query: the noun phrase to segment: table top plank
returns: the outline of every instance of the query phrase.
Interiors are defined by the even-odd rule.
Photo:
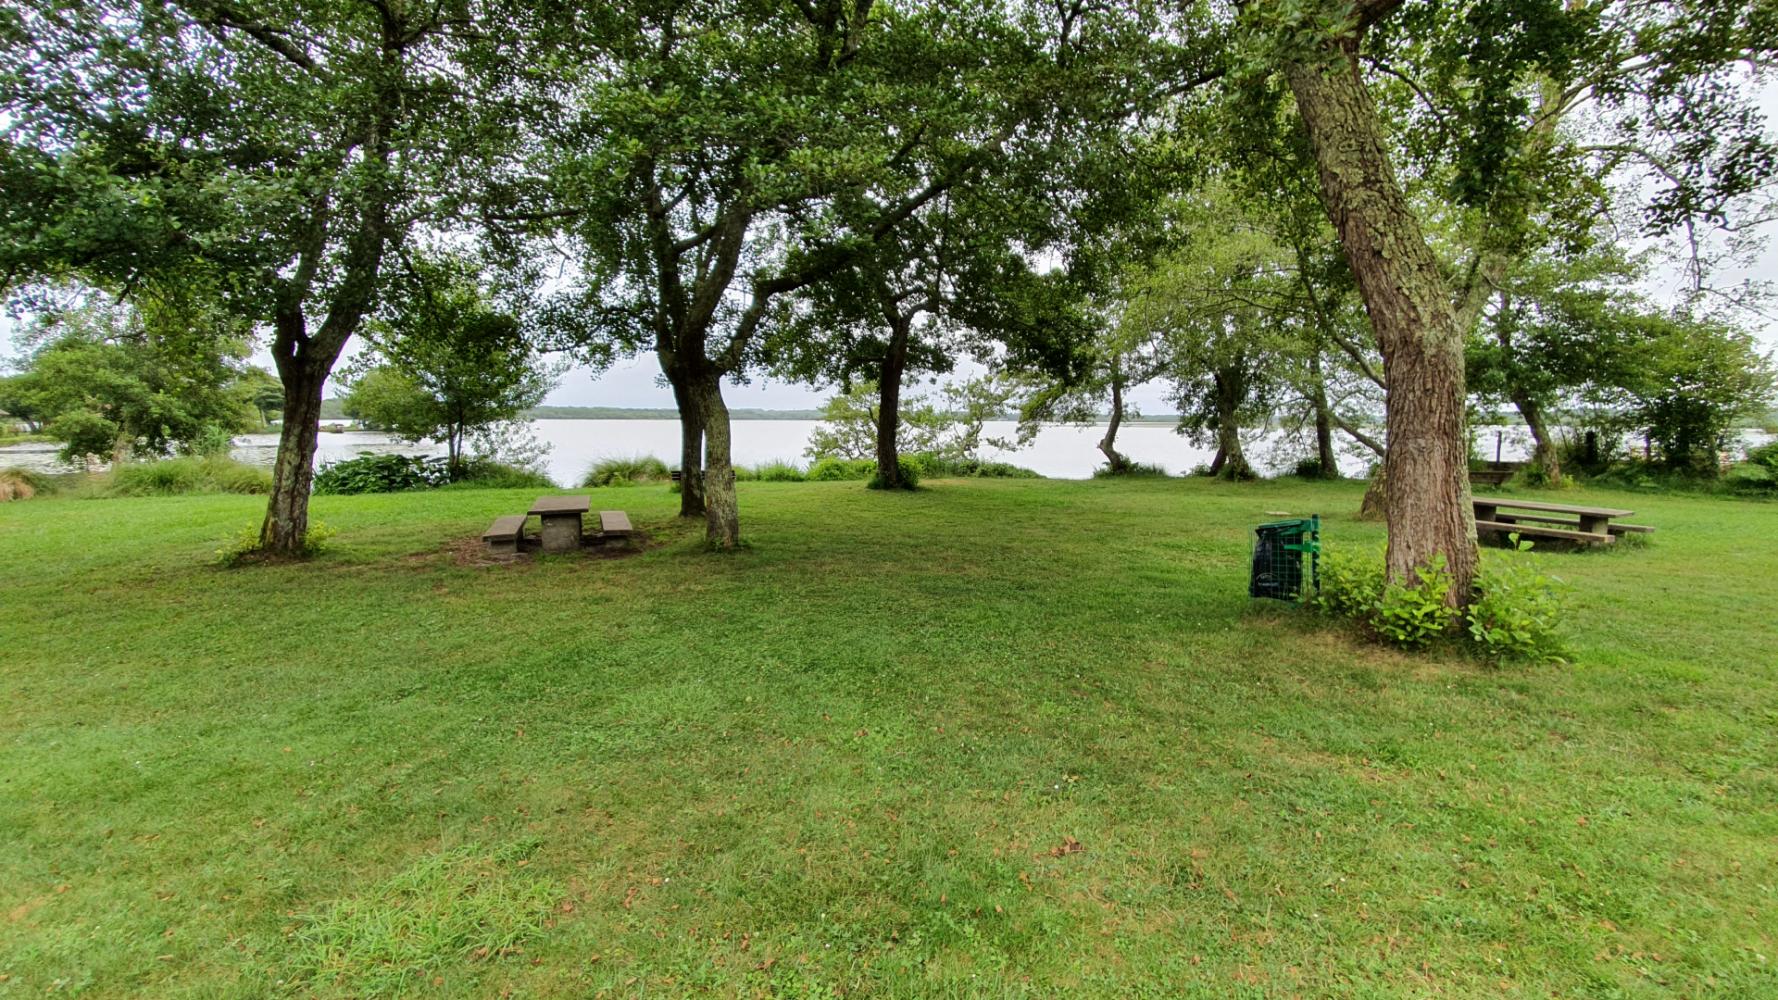
[[[533,515],[568,514],[586,514],[590,509],[590,495],[549,495],[540,497],[534,502],[529,511]]]
[[[1612,518],[1632,516],[1636,511],[1626,509],[1587,507],[1521,500],[1511,498],[1474,496],[1472,499],[1474,504],[1498,508],[1511,508]]]

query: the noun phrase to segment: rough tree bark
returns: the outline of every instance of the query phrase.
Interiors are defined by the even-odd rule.
[[[668,377],[673,389],[681,427],[680,482],[680,517],[701,518],[706,515],[702,472],[704,465],[704,427],[701,409],[684,383],[684,375]]]
[[[1239,434],[1239,408],[1244,392],[1243,380],[1237,371],[1219,371],[1213,374],[1216,399],[1216,429],[1218,450],[1211,467],[1211,473],[1221,478],[1236,480],[1253,479],[1255,475],[1243,452]]]
[[[702,421],[705,440],[705,460],[703,494],[706,523],[706,541],[713,549],[733,549],[739,544],[739,515],[731,453],[731,432],[729,412],[721,393],[719,372],[711,371],[693,377],[689,387]]]
[[[1441,556],[1452,579],[1449,601],[1460,606],[1470,601],[1478,562],[1463,429],[1465,414],[1463,342],[1449,293],[1418,220],[1394,176],[1373,102],[1360,77],[1358,50],[1363,21],[1355,21],[1349,31],[1325,43],[1321,61],[1289,65],[1287,76],[1315,152],[1326,207],[1344,247],[1385,361],[1387,448],[1384,473],[1387,494],[1388,572],[1392,580],[1414,582],[1421,568]],[[1360,16],[1393,4],[1360,4]]]
[[[260,548],[279,557],[296,557],[307,553],[308,512],[321,415],[323,387],[333,359],[323,362],[302,351],[275,357],[283,389],[284,409],[267,510],[260,532]]]
[[[1109,473],[1113,475],[1123,474],[1131,468],[1130,460],[1115,449],[1116,439],[1124,418],[1125,407],[1123,394],[1124,382],[1122,371],[1115,359],[1111,365],[1110,379],[1111,403],[1107,429],[1097,446],[1106,459]]]
[[[1561,482],[1562,472],[1558,454],[1548,429],[1543,410],[1535,399],[1526,394],[1513,392],[1511,399],[1523,417],[1533,441],[1532,464],[1542,471],[1548,485],[1556,485]]]
[[[901,475],[898,446],[899,404],[911,337],[912,318],[901,316],[898,310],[891,309],[888,317],[891,328],[890,342],[882,364],[878,382],[879,394],[875,448],[877,467],[877,483],[881,489],[903,489],[907,487]]]

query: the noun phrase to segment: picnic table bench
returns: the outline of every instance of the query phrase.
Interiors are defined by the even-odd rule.
[[[1636,512],[1624,509],[1570,505],[1497,497],[1474,496],[1473,501],[1477,533],[1503,535],[1515,532],[1525,537],[1541,537],[1592,544],[1610,544],[1623,534],[1653,532],[1653,527],[1625,523],[1616,519],[1632,516]]]

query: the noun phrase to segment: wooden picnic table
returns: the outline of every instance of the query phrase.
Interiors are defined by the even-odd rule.
[[[539,516],[541,522],[540,539],[542,550],[546,552],[578,551],[582,542],[582,518],[590,509],[590,495],[548,495],[537,498],[527,514]]]
[[[1633,515],[1634,510],[1561,504],[1501,497],[1474,496],[1473,501],[1476,525],[1479,533],[1506,534],[1516,532],[1524,536],[1555,538],[1592,544],[1609,544],[1625,532],[1653,532],[1651,527],[1612,522]]]

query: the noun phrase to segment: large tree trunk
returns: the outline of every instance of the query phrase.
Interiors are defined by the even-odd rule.
[[[1562,473],[1558,454],[1548,429],[1544,413],[1536,400],[1522,393],[1514,393],[1511,398],[1524,419],[1533,441],[1532,465],[1542,470],[1547,485],[1559,485]]]
[[[1329,45],[1327,65],[1292,64],[1286,73],[1316,154],[1327,210],[1344,248],[1384,356],[1386,380],[1388,573],[1392,580],[1413,583],[1421,568],[1441,556],[1452,579],[1450,602],[1464,606],[1471,598],[1478,557],[1467,470],[1463,343],[1447,288],[1418,221],[1393,174],[1373,103],[1359,76],[1357,30]]]
[[[1214,376],[1216,395],[1218,455],[1212,467],[1213,474],[1225,479],[1244,480],[1255,478],[1255,473],[1245,457],[1239,435],[1239,409],[1244,391],[1239,373],[1218,372]]]
[[[1131,461],[1116,450],[1116,438],[1124,418],[1123,377],[1115,360],[1112,365],[1110,384],[1111,392],[1111,404],[1107,429],[1097,447],[1106,458],[1109,473],[1113,475],[1123,474],[1131,468]]]
[[[731,549],[739,544],[738,503],[731,457],[731,431],[729,413],[721,394],[720,375],[714,372],[694,378],[689,387],[702,421],[705,444],[703,498],[707,528],[706,541],[712,548]]]
[[[308,510],[321,415],[322,394],[326,376],[326,370],[300,357],[279,365],[284,391],[284,405],[279,444],[274,464],[272,488],[260,534],[260,548],[272,556],[287,558],[300,557],[307,553]]]
[[[875,447],[877,466],[877,483],[880,489],[905,489],[907,485],[901,475],[898,450],[899,404],[911,333],[911,322],[895,322],[892,328],[888,352],[884,357],[878,382],[879,395]]]
[[[700,407],[685,381],[685,375],[669,373],[668,377],[674,393],[681,427],[680,482],[680,517],[701,518],[705,516],[705,501],[702,471],[704,466],[704,418]]]

